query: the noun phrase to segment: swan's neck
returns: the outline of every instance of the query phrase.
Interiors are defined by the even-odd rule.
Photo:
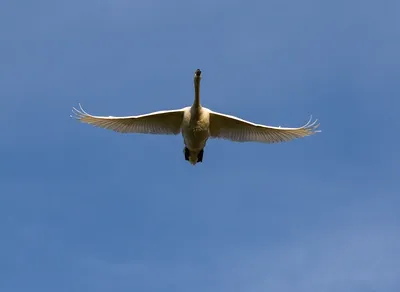
[[[195,92],[194,103],[193,105],[195,108],[199,108],[200,106],[200,79],[199,77],[195,77],[194,82],[194,86]]]

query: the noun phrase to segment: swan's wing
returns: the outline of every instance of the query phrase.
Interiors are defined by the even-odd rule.
[[[253,142],[274,143],[288,141],[298,138],[308,136],[315,133],[319,124],[316,124],[317,120],[311,123],[311,118],[304,126],[297,128],[274,127],[257,124],[232,116],[210,111],[210,132],[211,138],[216,138],[225,139],[238,142]]]
[[[180,133],[181,125],[184,113],[184,109],[160,111],[142,115],[135,116],[119,117],[107,116],[109,117],[91,115],[84,111],[80,105],[80,109],[73,108],[73,113],[75,118],[80,121],[94,126],[112,130],[121,133],[134,133],[157,134],[175,135]]]

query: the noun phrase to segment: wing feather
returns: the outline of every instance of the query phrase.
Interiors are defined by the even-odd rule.
[[[308,136],[320,131],[316,129],[320,126],[317,123],[318,119],[311,123],[312,118],[305,124],[301,127],[295,128],[275,127],[252,123],[234,116],[224,114],[210,111],[210,132],[211,138],[225,139],[237,142],[251,142],[274,143],[287,141]]]
[[[176,135],[180,133],[182,120],[183,119],[184,109],[159,111],[147,114],[135,116],[118,117],[110,116],[95,116],[87,113],[79,103],[79,109],[73,108],[71,117],[75,118],[81,122],[93,125],[94,126],[111,130],[122,133],[132,133],[155,134]]]

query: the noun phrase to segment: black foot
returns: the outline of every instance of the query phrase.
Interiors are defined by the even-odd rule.
[[[188,148],[185,147],[184,150],[184,154],[186,162],[187,161],[189,161],[190,152]]]
[[[203,149],[199,152],[198,157],[197,163],[198,162],[202,162],[203,158],[204,150]]]

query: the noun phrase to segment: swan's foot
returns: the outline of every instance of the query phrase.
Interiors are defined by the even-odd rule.
[[[189,149],[186,147],[184,149],[184,154],[186,162],[187,161],[189,161],[190,153]]]
[[[197,162],[202,162],[203,158],[204,150],[203,148],[199,153],[197,158]]]

